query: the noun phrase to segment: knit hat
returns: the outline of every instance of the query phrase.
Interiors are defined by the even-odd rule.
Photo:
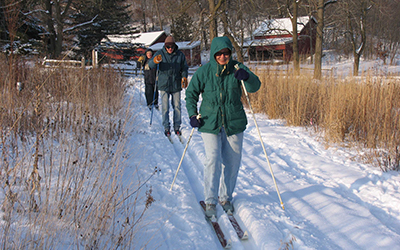
[[[165,45],[174,45],[175,43],[175,41],[173,37],[172,36],[168,36],[165,40]]]

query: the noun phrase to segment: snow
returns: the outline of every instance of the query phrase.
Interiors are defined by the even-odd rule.
[[[277,19],[268,19],[264,20],[258,28],[253,32],[253,36],[274,35],[280,35],[290,33],[294,30],[293,29],[292,24],[290,18],[279,18]],[[299,33],[305,26],[308,22],[310,18],[309,16],[303,16],[297,18],[297,27]]]
[[[177,45],[179,49],[183,50],[184,49],[192,49],[198,46],[200,46],[201,42],[199,41],[195,41],[193,42],[189,41],[185,41],[183,42],[176,42],[176,46]],[[151,49],[154,51],[157,51],[163,48],[164,44],[163,42],[161,43],[156,43],[149,47]]]
[[[140,33],[129,35],[110,35],[105,38],[100,42],[103,43],[108,42],[119,43],[137,43],[142,44],[147,47],[151,45],[163,34],[164,34],[164,31],[156,31],[154,32],[150,32]]]
[[[260,140],[258,132],[250,110],[246,110],[249,123],[244,134],[242,162],[234,195],[235,217],[243,229],[249,233],[249,239],[244,241],[239,240],[226,214],[218,205],[218,220],[225,235],[232,243],[233,250],[299,249],[303,250],[338,249],[400,249],[400,179],[399,172],[383,172],[377,167],[356,161],[359,152],[345,145],[328,145],[312,130],[300,127],[286,127],[284,121],[269,119],[265,114],[255,114],[256,119],[285,209],[282,208]],[[223,249],[212,229],[205,219],[199,201],[204,200],[203,189],[203,163],[205,159],[205,151],[200,133],[190,126],[185,103],[185,89],[181,92],[183,145],[176,136],[172,135],[173,145],[164,135],[160,111],[154,110],[150,126],[151,114],[145,103],[143,75],[129,77],[126,92],[127,113],[131,115],[124,130],[128,135],[123,160],[125,164],[121,190],[130,190],[133,180],[139,179],[144,186],[139,192],[138,202],[142,202],[146,191],[150,190],[154,200],[135,230],[134,249],[160,249],[164,250],[187,249]],[[335,68],[337,76],[349,76],[352,70],[352,60],[339,58],[327,52],[323,62],[323,69]],[[379,75],[400,72],[399,65],[387,66],[378,61],[361,61],[360,71],[370,70]],[[58,249],[75,249],[81,239],[66,239],[63,246],[57,246]],[[171,185],[182,158],[182,163],[172,190]],[[127,70],[135,65],[113,65]],[[192,131],[193,135],[183,156],[184,149]],[[207,61],[208,55],[202,53],[202,60]],[[124,244],[121,249],[129,249]]]
[[[282,210],[251,112],[247,110],[249,124],[244,135],[242,166],[240,170],[234,196],[235,215],[241,227],[249,233],[249,240],[240,241],[222,208],[218,206],[218,220],[226,237],[232,241],[232,249],[325,249],[400,249],[400,196],[399,191],[400,181],[399,172],[382,172],[377,168],[370,165],[354,161],[356,154],[351,148],[336,146],[326,147],[325,143],[313,132],[300,127],[287,127],[282,120],[272,120],[262,114],[256,114],[256,118],[285,208]],[[164,137],[160,111],[154,111],[152,125],[150,126],[150,112],[145,105],[143,77],[137,76],[129,79],[127,96],[133,103],[129,111],[136,120],[127,144],[130,165],[137,166],[142,177],[150,176],[156,166],[160,171],[147,182],[147,188],[151,188],[155,201],[146,213],[143,229],[138,232],[138,247],[146,244],[146,249],[222,249],[217,238],[204,218],[203,212],[198,202],[204,199],[203,190],[203,163],[205,159],[205,152],[200,133],[195,129],[185,154],[172,191],[170,188],[191,131],[187,112],[185,106],[185,91],[182,91],[182,132],[185,143],[181,144],[176,136],[172,135],[173,145]],[[137,167],[127,168],[125,176],[132,176]],[[351,62],[347,61],[347,69],[351,67]],[[361,66],[361,68],[368,68],[370,64]]]

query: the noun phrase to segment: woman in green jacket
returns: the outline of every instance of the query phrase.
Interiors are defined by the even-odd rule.
[[[247,121],[246,115],[241,100],[242,91],[241,86],[242,79],[248,92],[256,92],[260,87],[261,83],[258,77],[240,62],[236,61],[231,58],[232,50],[232,45],[230,41],[227,37],[217,37],[212,40],[210,55],[210,62],[199,68],[193,76],[186,92],[186,105],[190,119],[190,123],[192,127],[198,127],[202,135],[205,148],[207,161],[204,168],[204,188],[206,208],[206,215],[209,217],[216,216],[216,206],[219,197],[219,201],[227,213],[230,209],[233,213],[232,194],[235,186],[240,165],[243,139],[243,131],[246,129]],[[201,94],[202,100],[199,112],[197,109],[197,105]],[[201,119],[197,118],[197,114],[201,114]],[[235,70],[236,64],[240,69]],[[220,183],[221,173],[223,178],[221,178],[222,182]]]

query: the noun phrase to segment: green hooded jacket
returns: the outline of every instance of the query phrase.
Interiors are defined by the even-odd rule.
[[[255,92],[260,88],[261,84],[259,78],[240,62],[230,59],[227,65],[219,65],[214,57],[215,53],[223,49],[227,48],[232,51],[232,45],[228,37],[217,37],[212,40],[210,55],[210,62],[199,68],[194,74],[186,91],[186,106],[189,118],[200,113],[201,115],[201,124],[198,131],[209,133],[218,134],[223,126],[228,136],[240,133],[246,129],[247,121],[246,115],[241,101],[242,91],[241,86],[241,82],[234,77],[235,69],[235,64],[246,70],[250,75],[248,79],[244,81],[246,89],[250,93]],[[201,94],[202,100],[199,112],[198,113],[197,104]]]

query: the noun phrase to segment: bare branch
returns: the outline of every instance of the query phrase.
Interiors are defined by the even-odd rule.
[[[74,30],[81,27],[88,25],[93,23],[98,16],[97,14],[92,20],[79,24],[69,28],[63,30],[64,33],[70,31]]]
[[[16,6],[23,2],[24,1],[17,1],[19,2],[14,2],[7,5],[1,6],[0,5],[0,9],[6,9],[11,7]]]
[[[337,3],[337,0],[330,0],[326,2],[325,1],[323,8],[324,8],[330,4]]]

